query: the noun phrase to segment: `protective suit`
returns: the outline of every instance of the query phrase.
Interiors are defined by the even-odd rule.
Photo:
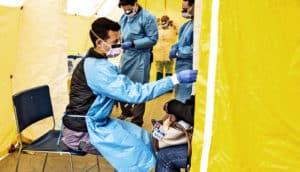
[[[193,20],[191,20],[187,22],[182,26],[181,27],[179,33],[179,37],[178,42],[174,45],[172,46],[177,46],[178,48],[175,69],[176,73],[187,69],[192,69],[193,63]],[[175,95],[176,99],[184,103],[186,100],[190,98],[192,89],[192,84],[177,84],[175,88]]]
[[[124,50],[121,59],[121,73],[127,76],[135,82],[145,83],[149,81],[150,63],[150,52],[152,47],[157,43],[158,37],[158,30],[155,16],[154,16],[147,11],[140,7],[140,9],[135,16],[131,17],[124,15],[121,17],[120,21],[122,38],[122,42],[129,41],[133,41],[134,47]]]
[[[119,74],[117,67],[105,59],[86,58],[84,64],[84,70],[88,86],[90,87],[93,93],[97,96],[87,114],[86,123],[91,142],[96,149],[101,153],[118,172],[146,172],[151,170],[155,166],[156,160],[155,154],[152,147],[152,135],[145,130],[131,123],[116,119],[109,118],[115,101],[113,100],[134,103],[141,103],[152,99],[170,90],[174,87],[171,77],[168,77],[155,82],[150,83],[143,85],[138,83],[134,83],[125,76]]]
[[[156,67],[156,78],[157,80],[161,79],[164,75],[165,74],[167,76],[172,75],[173,71],[173,69],[174,61],[169,59],[169,55],[167,50],[166,52],[166,48],[170,48],[173,43],[176,42],[177,36],[178,35],[176,27],[172,25],[167,23],[168,25],[169,26],[165,27],[161,24],[159,26],[159,40],[153,49],[155,65]]]
[[[170,48],[172,44],[176,41],[178,33],[177,29],[173,26],[168,26],[171,28],[163,29],[162,26],[159,29],[159,40],[153,49],[154,55],[155,55],[154,58],[155,61],[170,61],[168,51],[166,51],[166,48]]]
[[[156,19],[153,15],[139,6],[137,13],[131,17],[125,15],[121,16],[120,23],[121,27],[122,41],[122,46],[124,49],[123,53],[121,57],[120,70],[121,74],[125,75],[135,82],[146,83],[149,81],[150,73],[150,67],[151,49],[156,43],[158,39],[158,30],[157,26]],[[145,103],[135,104],[131,109],[130,114],[126,108],[126,104],[121,102],[120,106],[122,111],[120,118],[121,120],[123,115],[133,118],[130,121],[140,126],[144,125],[143,124],[143,118],[145,110]],[[128,48],[124,48],[123,45],[127,43],[133,44]]]

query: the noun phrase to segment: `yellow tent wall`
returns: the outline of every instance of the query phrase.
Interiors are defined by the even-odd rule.
[[[197,88],[196,124],[195,129],[196,133],[204,129],[202,125],[210,125],[203,121],[208,118],[207,107],[207,95],[208,87],[207,82],[209,74],[210,55],[212,51],[209,46],[212,41],[213,34],[217,34],[217,57],[214,93],[212,130],[208,157],[202,156],[202,138],[194,132],[193,146],[192,171],[199,171],[205,165],[201,162],[201,158],[208,158],[207,169],[204,168],[202,172],[298,172],[300,168],[300,120],[299,116],[300,88],[300,2],[296,0],[284,1],[279,0],[253,1],[226,0],[220,1],[217,19],[218,32],[214,33],[211,28],[212,16],[212,4],[214,0],[203,1],[203,12],[200,43],[200,73],[198,77]]]
[[[213,120],[213,128],[208,159],[208,171],[250,172],[287,171],[295,172],[300,169],[299,158],[299,109],[297,105],[299,101],[300,62],[299,33],[300,4],[298,0],[285,1],[275,0],[243,2],[236,0],[228,0],[220,2],[218,21],[218,47],[215,86],[214,92],[215,94]],[[77,33],[88,29],[89,18],[72,19],[64,14],[65,6],[62,1],[54,2],[49,0],[39,1],[27,0],[21,13],[17,8],[0,8],[1,35],[1,52],[5,55],[1,61],[1,99],[0,109],[1,115],[5,117],[0,121],[3,128],[0,132],[1,145],[0,156],[4,155],[11,143],[15,141],[15,129],[11,99],[11,94],[20,90],[41,84],[48,84],[55,90],[51,90],[55,112],[59,118],[67,102],[67,78],[66,55],[83,51],[82,46],[88,47],[87,39],[83,40]],[[196,120],[193,142],[192,171],[200,171],[202,150],[204,123],[206,115],[208,67],[209,62],[211,30],[211,8],[212,0],[202,1],[202,19],[200,45],[199,73],[197,85]],[[180,17],[181,1],[140,0],[141,5],[158,15],[162,14],[162,10],[153,4],[166,8],[176,23],[181,24],[184,20]],[[77,26],[78,32],[70,32]],[[13,84],[9,77],[13,73]],[[73,41],[81,41],[72,45]]]
[[[65,5],[60,1],[54,2],[50,1],[26,1],[22,10],[19,8],[0,7],[1,19],[0,17],[1,27],[0,36],[2,53],[1,68],[1,100],[0,109],[2,118],[1,122],[0,141],[1,139],[0,157],[8,153],[8,149],[10,145],[15,143],[16,139],[16,125],[15,123],[11,97],[15,92],[39,85],[44,84],[50,85],[54,111],[59,120],[62,113],[67,102],[67,72],[66,63],[67,37],[66,20],[64,16]],[[38,130],[28,131],[28,137],[41,135],[35,131],[41,131],[44,127],[42,122]],[[9,78],[11,74],[12,79]]]
[[[68,54],[72,55],[83,54],[87,49],[88,48],[92,46],[88,35],[90,28],[91,23],[94,21],[94,17],[87,17],[75,15],[69,15],[68,13],[67,17],[68,25]],[[78,34],[81,33],[83,34]]]
[[[36,86],[44,84],[48,84],[50,87],[51,95],[55,117],[56,117],[57,125],[60,125],[60,119],[68,100],[67,91],[67,70],[66,66],[67,46],[67,24],[64,11],[65,9],[65,4],[61,1],[56,1],[54,2],[50,0],[41,1],[29,0],[30,1],[25,1],[20,23],[19,39],[17,50],[18,54],[15,66],[13,85],[13,91],[16,92]],[[40,134],[40,130],[33,129],[30,133],[30,136],[37,136]],[[40,126],[40,129],[45,128],[43,122]]]
[[[95,18],[95,16],[89,17],[82,17],[84,16],[66,14],[66,1],[52,1],[48,0],[42,1],[28,0],[24,2],[24,7],[21,11],[20,7],[15,8],[11,8],[0,6],[1,38],[1,50],[3,57],[1,61],[1,78],[2,82],[0,91],[1,95],[1,115],[6,114],[1,123],[2,128],[0,135],[1,142],[0,153],[0,157],[7,154],[9,146],[15,143],[16,139],[16,128],[11,99],[11,95],[19,91],[35,86],[43,84],[48,84],[50,88],[54,112],[58,122],[56,127],[60,127],[60,118],[68,101],[67,76],[67,60],[66,58],[68,54],[83,54],[91,45],[88,35],[88,31],[91,23]],[[145,8],[157,15],[168,14],[178,26],[184,21],[180,16],[181,4],[180,0],[175,1],[167,0],[163,2],[156,0],[154,1],[140,0],[139,3]],[[28,131],[26,134],[29,138],[38,136],[38,131],[43,130],[45,124],[41,123],[38,130],[34,129]],[[107,17],[118,21],[120,13],[112,11]],[[159,5],[163,11],[152,4],[153,3]],[[12,74],[12,79],[9,78]]]
[[[86,50],[92,46],[88,34],[77,34],[80,33],[88,33],[90,28],[90,24],[95,20],[95,16],[90,17],[86,17],[77,15],[68,15],[68,54],[83,54]],[[179,29],[182,23],[186,21],[181,15],[181,6],[182,0],[145,0],[138,0],[138,2],[141,6],[149,11],[157,17],[161,17],[163,15],[169,15]],[[116,21],[119,21],[120,15],[120,11],[115,12],[111,14],[107,17]],[[114,10],[121,10],[121,14],[123,10],[118,8]]]
[[[155,15],[156,17],[160,17],[163,15],[168,15],[174,22],[178,27],[185,21],[187,21],[182,17],[181,16],[181,8],[182,0],[140,0],[138,1],[141,5],[141,6],[145,8]]]
[[[16,54],[17,43],[19,40],[19,30],[20,12],[20,8],[4,7],[0,6],[0,40],[1,44],[0,48],[1,56],[0,70],[1,68],[0,77],[1,82],[0,87],[0,113],[1,117],[0,124],[0,157],[8,153],[8,149],[11,145],[11,144],[15,142],[16,138],[16,128],[15,124],[11,99],[12,91],[12,83],[14,67],[15,62],[17,53]]]

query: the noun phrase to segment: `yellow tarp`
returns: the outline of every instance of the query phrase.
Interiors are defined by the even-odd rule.
[[[75,15],[67,15],[68,31],[68,54],[84,54],[85,51],[92,46],[88,34],[80,34],[83,33],[88,33],[90,28],[91,23],[97,18],[94,16],[90,17],[86,17]],[[179,28],[186,20],[181,16],[181,8],[182,0],[145,0],[138,0],[138,3],[144,8],[150,12],[158,18],[159,18],[163,15],[167,15],[173,20],[175,25]],[[114,16],[118,14],[109,14],[108,18],[112,19],[118,22],[119,16]]]
[[[217,68],[213,120],[213,127],[208,165],[208,172],[297,172],[300,168],[300,116],[300,110],[297,106],[300,101],[300,4],[299,0],[284,1],[280,0],[252,1],[225,0],[220,2],[219,19]],[[7,153],[8,148],[16,139],[16,130],[11,99],[12,93],[32,86],[46,83],[51,85],[54,108],[59,118],[67,102],[67,90],[66,85],[67,69],[65,55],[80,53],[90,46],[87,37],[83,40],[82,33],[87,31],[89,24],[92,20],[78,16],[64,16],[65,5],[60,2],[54,3],[48,0],[41,3],[27,1],[23,13],[17,8],[0,7],[0,38],[2,59],[0,65],[0,81],[0,103],[1,125],[0,136],[1,142],[0,157]],[[206,115],[206,98],[209,54],[211,53],[209,47],[211,35],[211,8],[212,0],[204,0],[202,4],[202,22],[200,39],[193,42],[200,42],[199,73],[197,85],[196,118],[193,142],[192,171],[199,171],[202,152],[204,122]],[[179,27],[185,20],[180,16],[181,0],[168,0],[164,1],[154,0],[139,0],[140,4],[159,17],[163,14],[168,13]],[[16,70],[12,83],[10,76]]]
[[[83,54],[86,50],[92,46],[92,44],[89,37],[89,32],[91,23],[96,19],[93,17],[90,18],[82,16],[74,15],[69,15],[69,14],[65,16],[67,16],[68,30],[68,54],[71,55]]]
[[[252,1],[224,0],[220,2],[218,28],[218,49],[215,88],[215,94],[212,137],[207,172],[298,172],[300,168],[300,110],[299,106],[300,96],[300,0],[284,1],[280,0]],[[193,148],[192,171],[199,171],[202,148],[202,136],[200,132],[203,128],[206,106],[206,86],[209,56],[210,52],[209,46],[211,35],[211,6],[212,0],[203,1],[203,11],[200,46],[200,74],[197,89],[196,124],[195,134],[193,138]]]
[[[170,19],[174,21],[175,25],[177,25],[179,28],[183,22],[186,21],[182,16],[181,18],[181,8],[182,0],[138,0],[139,4],[141,4],[141,6],[145,8],[157,17],[159,18],[164,15],[168,15],[170,18]]]
[[[1,116],[1,124],[0,137],[1,141],[0,156],[1,157],[8,153],[9,146],[16,143],[16,127],[13,110],[12,101],[12,94],[28,88],[44,84],[50,85],[54,111],[59,125],[61,116],[67,101],[67,84],[66,79],[67,73],[66,54],[67,46],[66,35],[66,24],[63,11],[65,7],[62,2],[54,2],[49,0],[39,3],[36,1],[25,1],[23,9],[17,8],[0,7],[0,28],[1,56],[0,71],[1,87],[0,92],[1,102],[0,106]],[[37,136],[41,134],[41,129],[46,128],[46,125],[40,125],[40,129],[29,132],[29,135]],[[9,79],[11,74],[13,79]]]
[[[12,92],[12,85],[14,66],[16,59],[17,54],[16,49],[19,39],[19,33],[20,9],[16,8],[4,7],[0,6],[0,40],[1,44],[0,49],[1,54],[0,73],[0,114],[1,118],[0,123],[0,157],[8,153],[9,148],[16,140],[16,128],[14,115],[13,111],[11,98]]]
[[[2,117],[0,135],[1,142],[0,153],[0,157],[6,154],[10,145],[15,143],[16,139],[16,125],[15,123],[11,97],[14,93],[37,85],[48,84],[50,87],[53,107],[57,122],[56,127],[59,128],[61,116],[68,101],[67,86],[67,54],[83,54],[91,45],[88,35],[90,24],[94,21],[95,17],[85,17],[66,14],[66,2],[62,2],[58,1],[54,3],[50,0],[42,1],[24,1],[24,7],[21,11],[19,7],[15,8],[11,8],[0,6],[0,38],[2,59],[0,65],[1,70],[0,75],[1,82],[0,87],[0,98],[1,96],[0,112]],[[168,14],[179,27],[184,20],[180,15],[181,5],[181,0],[167,0],[163,1],[157,0],[153,1],[145,0],[141,0],[139,3],[158,17],[163,14]],[[29,137],[35,137],[39,134],[40,130],[33,130],[28,131]],[[119,18],[114,14],[109,14],[108,18]],[[160,8],[153,6],[153,3],[157,4]],[[44,123],[38,127],[45,128]],[[10,80],[10,75],[14,76]]]

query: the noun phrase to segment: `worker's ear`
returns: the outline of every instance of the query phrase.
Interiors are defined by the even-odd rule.
[[[101,47],[102,40],[98,39],[96,41],[96,47]]]
[[[192,15],[193,17],[194,15],[194,5],[191,5],[193,6],[189,9],[188,13]]]

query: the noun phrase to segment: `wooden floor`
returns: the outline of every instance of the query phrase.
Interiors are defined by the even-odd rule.
[[[168,93],[164,95],[146,103],[146,111],[144,117],[144,124],[143,128],[149,131],[151,131],[152,126],[151,119],[160,119],[164,114],[163,108],[163,104],[167,101],[173,98],[173,93]],[[22,154],[22,158],[20,163],[19,172],[37,172],[42,171],[42,166],[44,154],[36,154],[34,155]],[[60,172],[71,171],[70,169],[69,156],[63,155],[52,155],[54,154],[48,156],[48,161],[45,170],[47,172]],[[92,155],[87,155],[83,157],[77,156],[73,156],[74,171],[77,172],[85,171],[87,170],[91,172],[97,172],[96,163],[96,156]],[[0,172],[11,172],[15,171],[17,153],[13,153],[1,161],[0,162]],[[101,172],[113,172],[114,170],[106,160],[101,157],[100,162]],[[112,113],[112,117],[117,117],[120,113],[120,108],[115,107]],[[153,80],[153,76],[151,80]]]

